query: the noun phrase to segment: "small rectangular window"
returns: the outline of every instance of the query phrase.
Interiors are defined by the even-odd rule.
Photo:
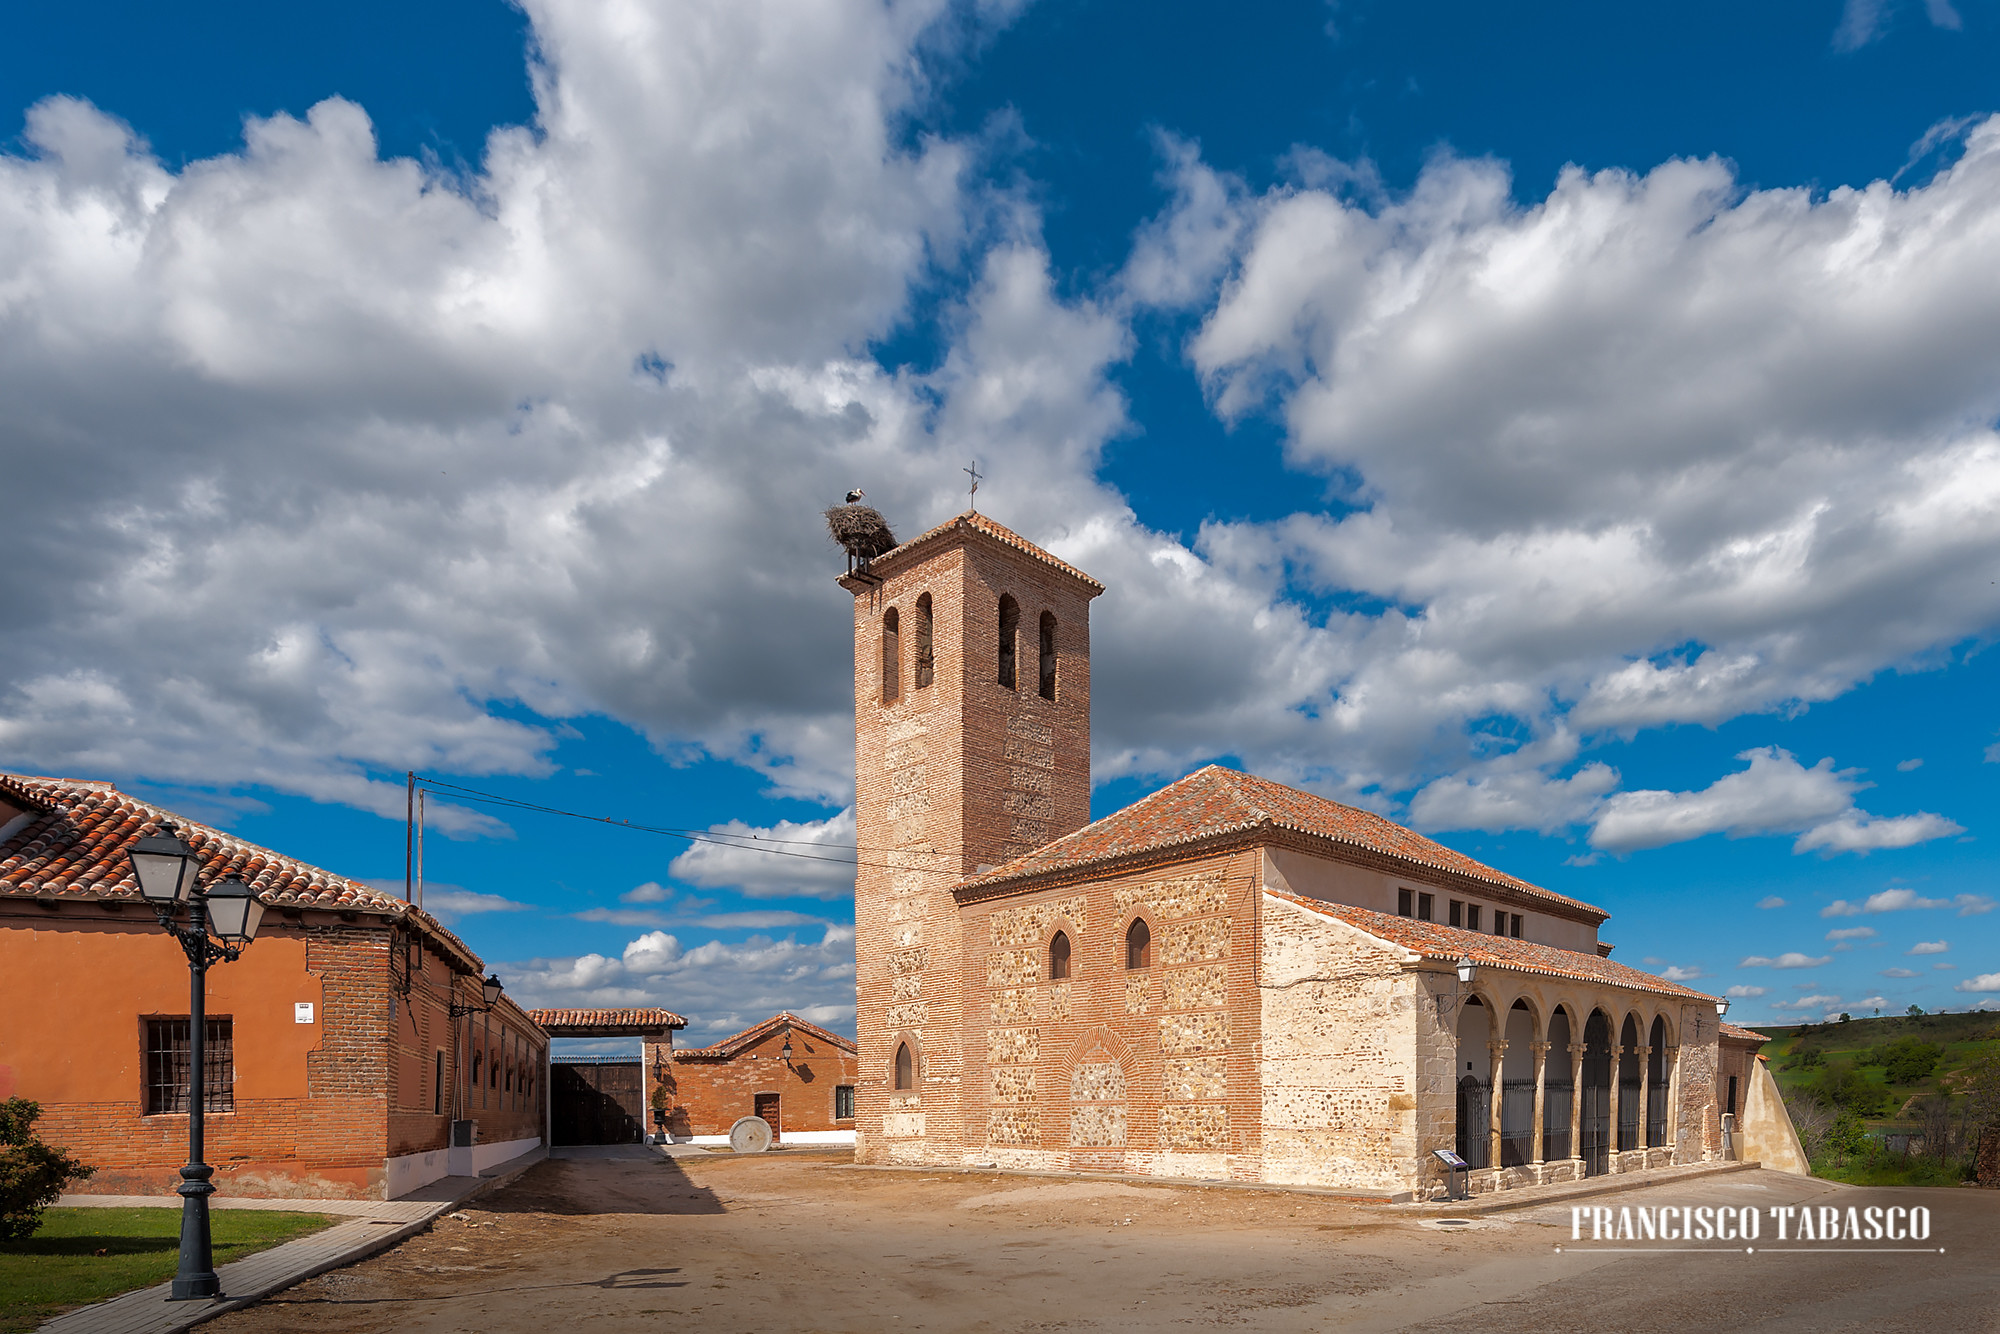
[[[1466,925],[1469,930],[1478,931],[1482,929],[1482,918],[1483,910],[1481,905],[1469,904],[1467,908],[1467,918]]]
[[[1517,939],[1521,938],[1523,929],[1523,920],[1520,914],[1512,914],[1511,919],[1510,936]]]
[[[853,1119],[855,1114],[854,1107],[855,1086],[836,1086],[834,1115],[837,1120]]]
[[[445,1053],[440,1049],[434,1053],[433,1115],[442,1115],[444,1111],[443,1102],[443,1090],[445,1074]]]
[[[1507,930],[1507,912],[1496,910],[1493,921],[1493,934],[1504,936]]]
[[[1465,905],[1461,900],[1451,899],[1448,906],[1448,917],[1449,925],[1456,927],[1463,927]]]
[[[1413,916],[1413,891],[1407,888],[1398,888],[1398,915],[1408,917]]]
[[[189,1110],[192,1062],[190,1021],[189,1017],[148,1019],[146,1023],[146,1062],[145,1115],[186,1114]],[[207,1018],[205,1028],[203,1109],[205,1113],[233,1113],[233,1023],[231,1018]]]
[[[1736,1075],[1729,1076],[1725,1111],[1730,1114],[1735,1114],[1736,1110],[1738,1079]]]
[[[1418,893],[1418,910],[1417,915],[1420,920],[1428,922],[1434,920],[1434,895],[1430,893]]]

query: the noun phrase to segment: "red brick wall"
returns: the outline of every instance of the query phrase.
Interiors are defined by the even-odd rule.
[[[755,1095],[774,1093],[780,1096],[780,1136],[786,1131],[853,1130],[855,1120],[834,1118],[836,1086],[857,1084],[857,1056],[818,1037],[796,1030],[792,1031],[793,1059],[789,1069],[780,1057],[785,1035],[778,1029],[727,1060],[691,1060],[685,1052],[673,1059],[664,1082],[669,1098],[668,1130],[677,1136],[726,1134],[737,1119],[755,1114]]]
[[[964,1124],[965,1035],[969,1024],[959,910],[948,889],[954,880],[1043,844],[1088,822],[1089,794],[1089,588],[1025,553],[976,534],[945,540],[932,554],[855,598],[856,820],[861,855],[856,891],[858,1037],[863,1075],[858,1092],[858,1154],[863,1161],[954,1157],[958,1149],[985,1137]],[[1015,597],[1020,609],[1016,687],[1008,690],[996,680],[1001,595]],[[1046,609],[1057,617],[1058,700],[1038,696],[1038,621]],[[883,700],[880,644],[883,616],[892,606],[898,612],[901,646],[900,697]],[[934,684],[920,689],[914,669],[918,597],[928,592],[933,604]],[[918,1053],[917,1087],[902,1094],[890,1088],[894,1051],[904,1041]]]

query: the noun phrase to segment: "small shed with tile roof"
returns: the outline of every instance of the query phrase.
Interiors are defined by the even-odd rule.
[[[856,1042],[790,1012],[783,1012],[703,1048],[675,1050],[657,1086],[655,1104],[664,1114],[664,1131],[677,1142],[727,1144],[731,1126],[741,1117],[759,1115],[772,1125],[782,1146],[845,1146],[854,1142],[854,1093],[858,1075]]]
[[[0,774],[0,1029],[0,1096],[23,1096],[43,1105],[37,1132],[99,1169],[82,1190],[153,1194],[175,1182],[187,1148],[189,971],[182,952],[140,897],[127,855],[133,843],[171,823],[198,856],[201,884],[239,876],[266,906],[261,929],[237,961],[212,966],[207,975],[208,1156],[222,1194],[393,1198],[457,1170],[477,1170],[540,1145],[545,1122],[547,1035],[509,998],[481,1007],[482,960],[435,917],[391,894],[184,817],[99,781]],[[450,1147],[454,1120],[470,1142]]]

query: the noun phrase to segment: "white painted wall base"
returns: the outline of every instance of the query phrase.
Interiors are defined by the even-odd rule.
[[[384,1199],[394,1200],[419,1189],[450,1174],[448,1160],[449,1149],[429,1151],[385,1159]]]
[[[542,1142],[540,1136],[520,1139],[474,1145],[470,1151],[474,1175],[508,1162],[541,1146]]]

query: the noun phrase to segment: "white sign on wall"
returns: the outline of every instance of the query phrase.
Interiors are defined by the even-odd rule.
[[[309,1002],[295,1003],[294,1009],[295,1017],[295,1023],[302,1024],[312,1024],[314,1020],[314,1004]]]

